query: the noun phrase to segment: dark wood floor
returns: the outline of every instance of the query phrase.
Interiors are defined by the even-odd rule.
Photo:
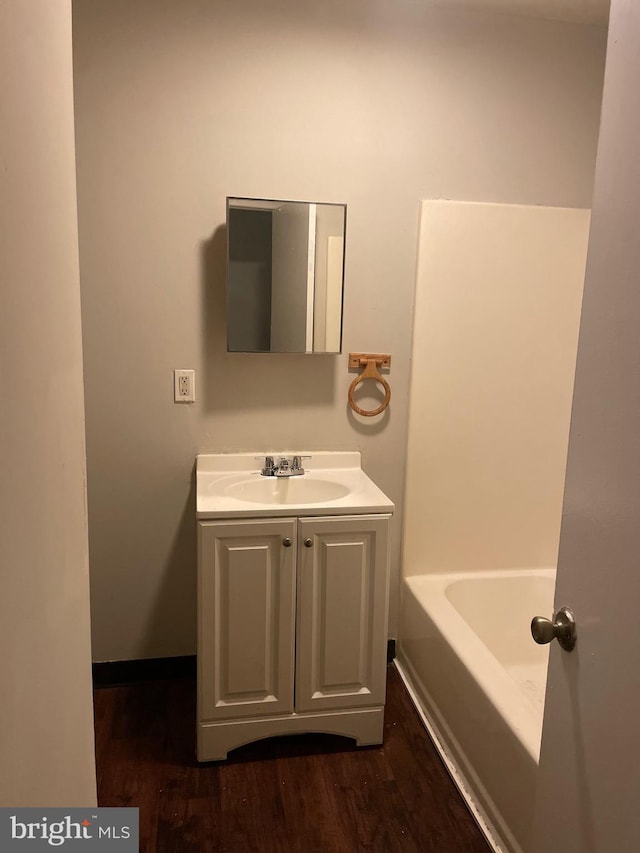
[[[356,749],[350,740],[328,736],[301,736],[271,739],[232,751],[228,762],[199,765],[195,759],[195,683],[191,680],[157,681],[95,690],[95,702],[99,805],[104,806],[139,806],[142,853],[177,851],[242,853],[349,853],[357,851],[406,851],[448,853],[487,853],[489,848],[460,797],[425,732],[394,666],[389,666],[384,746]]]

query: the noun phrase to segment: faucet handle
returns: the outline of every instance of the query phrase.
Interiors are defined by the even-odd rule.
[[[304,474],[304,469],[302,469],[301,464],[301,460],[313,458],[309,455],[294,455],[291,466],[293,471],[300,471]]]
[[[273,476],[275,468],[274,461],[274,457],[269,455],[263,456],[255,457],[255,459],[263,462],[263,467],[260,473],[264,476]]]

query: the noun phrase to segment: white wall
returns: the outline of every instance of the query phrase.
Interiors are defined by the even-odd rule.
[[[0,362],[3,380],[3,401],[0,410],[1,473],[0,478],[0,640],[2,651],[0,658],[0,806],[91,806],[96,802],[91,675],[83,395],[73,123],[71,4],[62,0],[41,0],[32,3],[0,3],[0,305]]]
[[[417,226],[420,198],[437,197],[588,207],[591,197],[605,42],[604,28],[436,9],[408,0],[353,3],[239,0],[233,4],[200,0],[79,0],[74,9],[77,140],[88,453],[94,656],[101,659],[192,653],[195,646],[195,547],[192,469],[196,452],[296,448],[361,449],[365,469],[399,506],[394,528],[391,634],[395,631]],[[230,195],[343,202],[348,203],[343,351],[342,356],[228,355],[225,351],[224,304],[225,198]],[[392,352],[392,402],[388,416],[365,422],[349,412],[345,395],[353,376],[347,369],[348,351]],[[171,370],[189,366],[198,370],[199,401],[192,407],[172,404]]]
[[[406,576],[444,571],[556,566],[579,323],[589,227],[589,211],[539,206],[476,204],[440,201],[423,204],[420,234],[411,383],[404,523],[403,571]]]

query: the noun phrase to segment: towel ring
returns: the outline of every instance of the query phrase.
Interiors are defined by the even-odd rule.
[[[391,355],[361,353],[349,353],[349,368],[365,366],[363,372],[353,380],[348,390],[348,402],[353,411],[362,416],[371,417],[379,415],[388,407],[391,396],[391,389],[389,384],[379,371],[378,367],[389,367]],[[379,383],[384,388],[385,396],[381,404],[373,410],[362,409],[354,400],[354,395],[357,387],[367,379],[371,379]]]

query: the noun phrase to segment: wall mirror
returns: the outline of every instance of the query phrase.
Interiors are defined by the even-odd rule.
[[[227,197],[227,351],[232,352],[273,352],[340,353],[341,342],[346,212],[346,205]]]

